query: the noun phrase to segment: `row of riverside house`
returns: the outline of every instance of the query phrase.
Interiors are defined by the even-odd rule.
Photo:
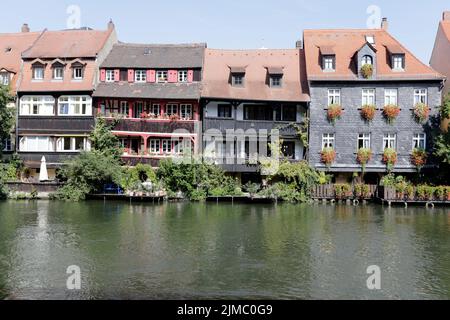
[[[110,22],[106,31],[97,31],[89,29],[31,32],[26,24],[18,34],[0,34],[0,78],[3,84],[9,84],[16,98],[17,122],[13,138],[2,143],[6,152],[17,152],[30,170],[31,179],[38,179],[41,160],[45,157],[49,170],[49,179],[55,179],[57,169],[65,160],[90,147],[89,135],[97,117],[116,124],[112,132],[119,137],[124,151],[123,160],[128,165],[144,163],[157,167],[161,160],[186,154],[203,156],[222,166],[227,172],[237,175],[243,182],[258,179],[258,167],[250,161],[253,154],[268,151],[268,140],[258,133],[279,129],[284,157],[292,161],[308,160],[315,169],[333,171],[337,181],[344,181],[362,169],[356,159],[359,148],[371,148],[373,157],[366,167],[366,182],[377,182],[387,168],[382,162],[383,151],[387,148],[396,149],[399,159],[393,171],[405,174],[416,172],[409,156],[414,148],[432,149],[432,120],[421,124],[413,118],[414,106],[422,102],[431,108],[430,120],[437,115],[445,82],[445,75],[450,75],[450,13],[444,13],[433,54],[432,64],[438,72],[421,62],[389,33],[386,18],[379,29],[306,30],[294,49],[224,50],[210,49],[204,44],[157,45],[153,44],[130,44],[118,42],[114,24]],[[386,104],[400,106],[400,112],[395,122],[388,123],[381,112]],[[330,105],[340,105],[344,113],[335,122],[328,121],[327,110]],[[329,167],[322,163],[321,152],[329,148],[336,150],[336,159]],[[362,105],[375,105],[375,117],[370,123],[361,118]],[[309,132],[309,144],[300,138],[298,130],[306,124]],[[362,70],[370,65],[371,75],[367,76]],[[227,137],[232,132],[232,141]]]

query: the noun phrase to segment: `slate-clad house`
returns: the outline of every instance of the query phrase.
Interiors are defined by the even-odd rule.
[[[0,85],[9,86],[10,94],[14,97],[16,97],[17,89],[17,84],[20,74],[22,63],[22,57],[21,59],[22,52],[30,48],[42,32],[30,32],[30,29],[27,24],[24,24],[20,33],[0,34]],[[14,137],[13,132],[11,138],[7,138],[3,141],[1,141],[1,146],[4,154],[9,154],[13,152],[15,148]],[[16,103],[12,102],[9,106],[14,107]]]
[[[258,167],[248,160],[252,157],[252,153],[269,155],[270,149],[266,152],[266,147],[257,141],[258,146],[253,151],[250,142],[263,138],[259,134],[261,129],[270,133],[272,129],[280,129],[283,154],[292,161],[298,161],[304,159],[305,153],[304,146],[297,132],[290,124],[301,124],[305,117],[309,96],[306,82],[303,50],[299,49],[273,50],[223,50],[207,49],[205,53],[205,68],[202,94],[204,149],[204,156],[223,166],[227,172],[241,174],[244,181],[251,178],[252,174],[257,173]],[[227,142],[226,134],[229,130],[240,134],[235,137],[235,141]]]
[[[431,117],[437,114],[440,101],[443,76],[419,61],[415,56],[388,33],[386,18],[380,29],[340,30],[305,30],[304,35],[304,42],[308,82],[311,96],[310,111],[310,140],[309,161],[312,166],[320,170],[328,170],[337,174],[337,180],[350,179],[353,172],[361,172],[361,166],[357,161],[357,153],[360,148],[371,148],[373,156],[366,169],[366,180],[377,180],[380,174],[386,172],[386,165],[381,161],[385,148],[393,148],[399,156],[393,172],[410,173],[416,172],[416,168],[411,162],[411,153],[414,148],[423,148],[431,152],[430,122],[419,123],[413,115],[413,109],[419,103],[424,103],[431,108]],[[383,116],[383,107],[388,104],[400,106],[401,111],[394,123],[389,124]],[[321,161],[321,151],[332,147],[336,152],[336,159],[329,169]],[[344,114],[333,123],[329,121],[327,114],[328,105],[341,105]],[[377,109],[373,121],[369,122],[362,118],[360,108],[364,105],[375,105]],[[362,73],[363,65],[373,65],[373,76],[366,78]]]
[[[443,12],[442,20],[440,21],[434,47],[430,63],[431,67],[447,77],[447,80],[443,92],[444,95],[450,93],[450,81],[448,80],[450,77],[450,11]],[[445,119],[443,123],[443,128],[448,128],[449,119]]]
[[[55,175],[55,169],[61,165],[64,160],[82,151],[90,149],[89,135],[93,128],[94,122],[94,116],[92,104],[92,94],[98,78],[98,66],[104,59],[117,39],[114,24],[110,22],[107,30],[103,31],[84,29],[57,31],[44,31],[32,46],[22,54],[23,63],[21,75],[18,81],[18,96],[17,151],[27,167],[31,169],[31,176],[37,178],[43,155],[47,162],[49,178],[53,179]]]
[[[100,68],[100,82],[94,94],[97,117],[103,117],[111,121],[118,121],[113,132],[119,137],[124,149],[123,160],[130,165],[145,163],[157,167],[161,159],[198,154],[200,148],[201,126],[199,105],[205,44],[158,45],[146,44],[121,44],[116,44]]]

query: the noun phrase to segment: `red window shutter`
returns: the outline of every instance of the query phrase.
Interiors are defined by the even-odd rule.
[[[193,70],[188,70],[188,81],[189,83],[193,82],[194,72]]]
[[[156,71],[154,70],[147,70],[147,82],[151,83],[155,83],[156,81]]]
[[[175,83],[177,82],[178,72],[175,70],[169,70],[168,75],[168,82],[171,83]]]
[[[100,72],[100,80],[101,82],[105,82],[106,80],[106,71],[105,69],[101,69]]]
[[[133,69],[129,69],[128,72],[128,82],[134,82],[134,71]]]
[[[114,72],[114,78],[115,82],[119,82],[120,80],[120,71],[119,69],[115,69]]]

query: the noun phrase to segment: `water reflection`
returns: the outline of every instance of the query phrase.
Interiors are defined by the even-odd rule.
[[[421,208],[390,208],[378,206],[272,205],[249,206],[245,205],[176,203],[157,205],[114,202],[64,203],[44,202],[0,202],[0,298],[9,297],[21,299],[77,299],[81,298],[114,299],[208,298],[341,299],[413,299],[450,298],[450,217],[447,209],[425,210]],[[71,265],[79,265],[82,271],[82,291],[72,293],[66,289],[66,268]],[[366,289],[367,267],[374,264],[380,266],[382,271],[382,290],[377,292]]]

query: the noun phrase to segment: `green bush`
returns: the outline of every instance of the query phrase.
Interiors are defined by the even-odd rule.
[[[446,196],[446,187],[442,186],[440,186],[435,188],[435,195],[437,199],[441,200],[445,200]]]
[[[335,188],[335,192],[336,198],[341,199],[347,198],[351,196],[352,192],[352,187],[348,184],[337,184],[333,187]]]
[[[293,183],[288,183],[278,182],[259,192],[260,196],[271,199],[280,199],[287,202],[292,202],[292,203],[305,201],[304,196],[297,190],[297,186]]]
[[[125,168],[122,169],[122,174],[120,180],[120,187],[126,191],[140,191],[143,182],[149,181],[155,184],[157,181],[156,173],[150,165],[140,164],[139,162],[135,167]]]

